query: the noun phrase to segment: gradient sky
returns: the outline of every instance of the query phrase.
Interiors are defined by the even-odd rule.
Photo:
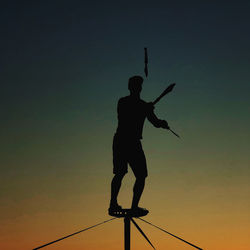
[[[136,74],[144,75],[144,47],[148,47],[149,59],[149,77],[145,80],[142,98],[147,101],[153,101],[170,82],[177,82],[175,90],[157,104],[155,111],[159,118],[167,119],[171,127],[182,136],[181,141],[166,130],[156,129],[147,122],[145,123],[143,144],[148,163],[149,175],[141,202],[150,212],[146,219],[208,250],[250,250],[250,161],[249,157],[250,125],[250,31],[250,1],[244,1],[143,1],[130,2],[108,1],[45,1],[7,1],[1,4],[0,13],[1,38],[0,75],[1,88],[0,109],[1,118],[0,129],[1,148],[0,153],[0,250],[17,250],[30,249],[109,218],[107,212],[112,174],[112,156],[111,147],[113,134],[116,128],[116,105],[119,98],[128,94],[127,83],[129,77]],[[115,221],[43,249],[78,250],[116,250],[123,249],[123,231],[122,220]],[[184,250],[193,248],[139,221],[142,227],[158,249]],[[120,195],[120,201],[125,207],[130,205],[134,178],[130,170],[124,181]],[[133,249],[151,249],[144,239],[133,229],[132,243]]]

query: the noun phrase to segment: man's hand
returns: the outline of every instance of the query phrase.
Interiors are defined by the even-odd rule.
[[[147,104],[149,108],[150,109],[154,110],[155,107],[154,106],[153,102],[151,102],[147,103]]]
[[[171,128],[169,127],[167,121],[163,120],[162,121],[161,127],[167,129]]]

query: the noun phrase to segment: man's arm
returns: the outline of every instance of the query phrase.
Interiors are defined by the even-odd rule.
[[[121,118],[121,114],[123,114],[126,109],[126,105],[124,105],[124,98],[120,98],[117,105],[117,112],[118,120],[122,119]]]
[[[154,113],[154,107],[153,103],[148,103],[147,106],[148,106],[147,109],[147,118],[154,126],[158,128],[162,128],[169,129],[169,127],[167,121],[158,119],[156,115]]]

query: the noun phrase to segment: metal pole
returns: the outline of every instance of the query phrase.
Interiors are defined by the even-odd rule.
[[[129,217],[125,217],[124,220],[124,244],[125,250],[130,250],[130,219]]]

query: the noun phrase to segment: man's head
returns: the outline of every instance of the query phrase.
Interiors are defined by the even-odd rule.
[[[141,76],[134,76],[130,78],[129,77],[128,88],[130,90],[131,94],[138,94],[140,93],[142,89],[143,79]]]

